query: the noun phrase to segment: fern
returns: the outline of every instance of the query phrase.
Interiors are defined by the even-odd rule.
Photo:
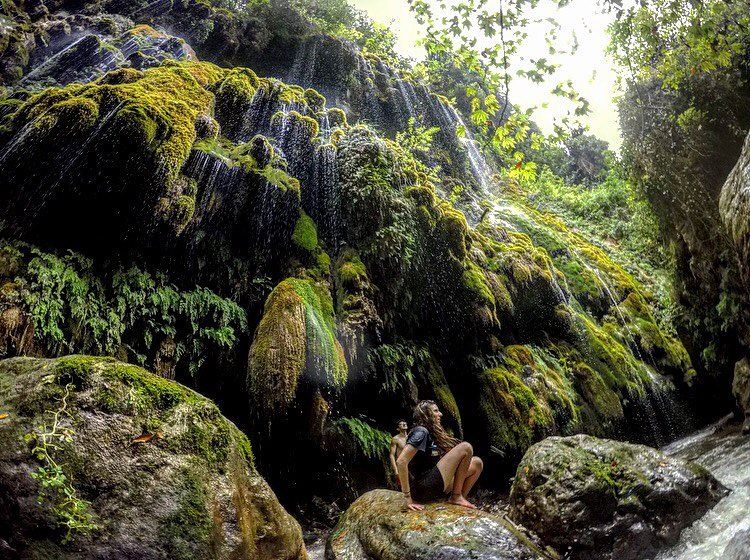
[[[235,303],[201,286],[189,291],[181,291],[161,276],[154,276],[135,267],[114,272],[106,288],[94,271],[92,261],[72,252],[61,257],[32,248],[24,294],[24,300],[34,324],[36,337],[55,353],[84,352],[113,355],[125,347],[137,363],[145,365],[148,355],[155,355],[157,342],[169,338],[175,339],[176,357],[194,377],[203,365],[207,354],[229,350],[237,343],[238,335],[248,330],[246,312]]]
[[[401,393],[414,381],[414,370],[419,370],[430,357],[429,351],[426,347],[407,342],[396,342],[392,344],[383,344],[369,351],[368,360],[381,377],[380,392],[385,393]]]
[[[337,420],[334,425],[334,429],[344,436],[353,438],[359,451],[366,457],[372,459],[383,459],[388,454],[391,438],[389,434],[371,426],[366,422],[356,418],[349,418],[345,417]]]

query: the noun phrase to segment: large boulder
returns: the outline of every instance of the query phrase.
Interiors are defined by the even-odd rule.
[[[627,560],[651,558],[658,549],[675,543],[682,529],[700,517],[726,494],[727,490],[704,468],[694,463],[669,457],[649,447],[578,435],[570,437],[550,437],[534,445],[528,450],[520,464],[511,491],[511,518],[536,533],[547,544],[575,559],[589,558]]]
[[[326,548],[326,560],[525,560],[549,558],[540,550],[512,524],[503,518],[477,510],[470,510],[444,503],[426,505],[424,511],[419,512],[406,510],[404,500],[400,493],[384,490],[373,490],[363,495],[352,504],[329,537]]]
[[[13,358],[0,363],[0,557],[12,559],[53,558],[62,560],[85,559],[191,560],[197,558],[244,560],[303,560],[307,558],[298,523],[288,515],[254,467],[252,452],[247,438],[223,416],[212,402],[180,385],[151,374],[138,367],[105,358],[70,356],[57,359]]]
[[[743,433],[750,433],[750,363],[746,356],[735,364],[732,390],[736,400],[737,405],[744,414]]]

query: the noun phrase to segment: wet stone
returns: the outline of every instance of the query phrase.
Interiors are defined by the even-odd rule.
[[[510,518],[535,532],[546,543],[572,559],[596,558],[603,560],[642,560],[653,557],[658,550],[674,544],[682,531],[722,499],[729,491],[699,464],[667,456],[654,448],[581,435],[569,437],[550,437],[530,448],[519,465],[510,496],[511,505]]]
[[[477,510],[470,510],[444,503],[426,504],[424,512],[406,511],[402,494],[386,490],[374,490],[363,495],[351,505],[326,543],[326,560],[531,560],[549,558],[509,522],[502,517]]]

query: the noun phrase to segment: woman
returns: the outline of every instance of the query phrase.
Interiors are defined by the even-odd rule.
[[[465,498],[480,476],[483,466],[481,459],[473,456],[473,449],[468,442],[460,442],[446,433],[440,422],[442,415],[435,402],[426,400],[418,403],[414,410],[415,427],[410,432],[403,450],[398,457],[397,464],[401,487],[409,509],[418,511],[424,508],[419,502],[437,501],[448,497],[449,503],[469,508],[477,508]]]

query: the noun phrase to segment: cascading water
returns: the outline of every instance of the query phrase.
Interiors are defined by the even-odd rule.
[[[700,432],[666,446],[663,451],[676,456],[693,460],[705,467],[721,482],[731,490],[730,494],[690,527],[683,531],[677,545],[659,555],[656,560],[747,560],[750,549],[747,531],[750,531],[750,437],[742,434],[738,424],[729,424],[726,418],[718,423]]]
[[[454,123],[453,129],[456,130],[460,127],[463,132],[461,140],[466,150],[469,160],[471,170],[474,177],[484,191],[488,191],[491,184],[490,178],[492,174],[492,170],[481,152],[473,135],[461,116],[455,108],[438,100],[440,107],[448,121]]]
[[[100,39],[93,35],[85,35],[51,56],[41,64],[24,76],[22,83],[26,84],[46,76],[50,72],[59,64],[65,67],[59,70],[58,81],[63,84],[70,82],[73,74],[79,74],[81,68],[90,68],[87,73],[78,77],[84,81],[89,81],[98,75],[122,65],[126,58],[120,50],[102,49]]]
[[[286,82],[299,85],[305,87],[310,87],[314,85],[313,81],[316,65],[318,51],[322,37],[318,36],[314,36],[304,40],[298,49],[293,63],[288,73],[285,78]]]
[[[341,243],[340,220],[340,200],[338,187],[336,158],[337,154],[336,148],[330,144],[322,144],[316,149],[315,158],[314,179],[312,184],[311,201],[307,204],[311,210],[311,216],[318,225],[320,235],[330,243],[334,250],[338,249]]]

